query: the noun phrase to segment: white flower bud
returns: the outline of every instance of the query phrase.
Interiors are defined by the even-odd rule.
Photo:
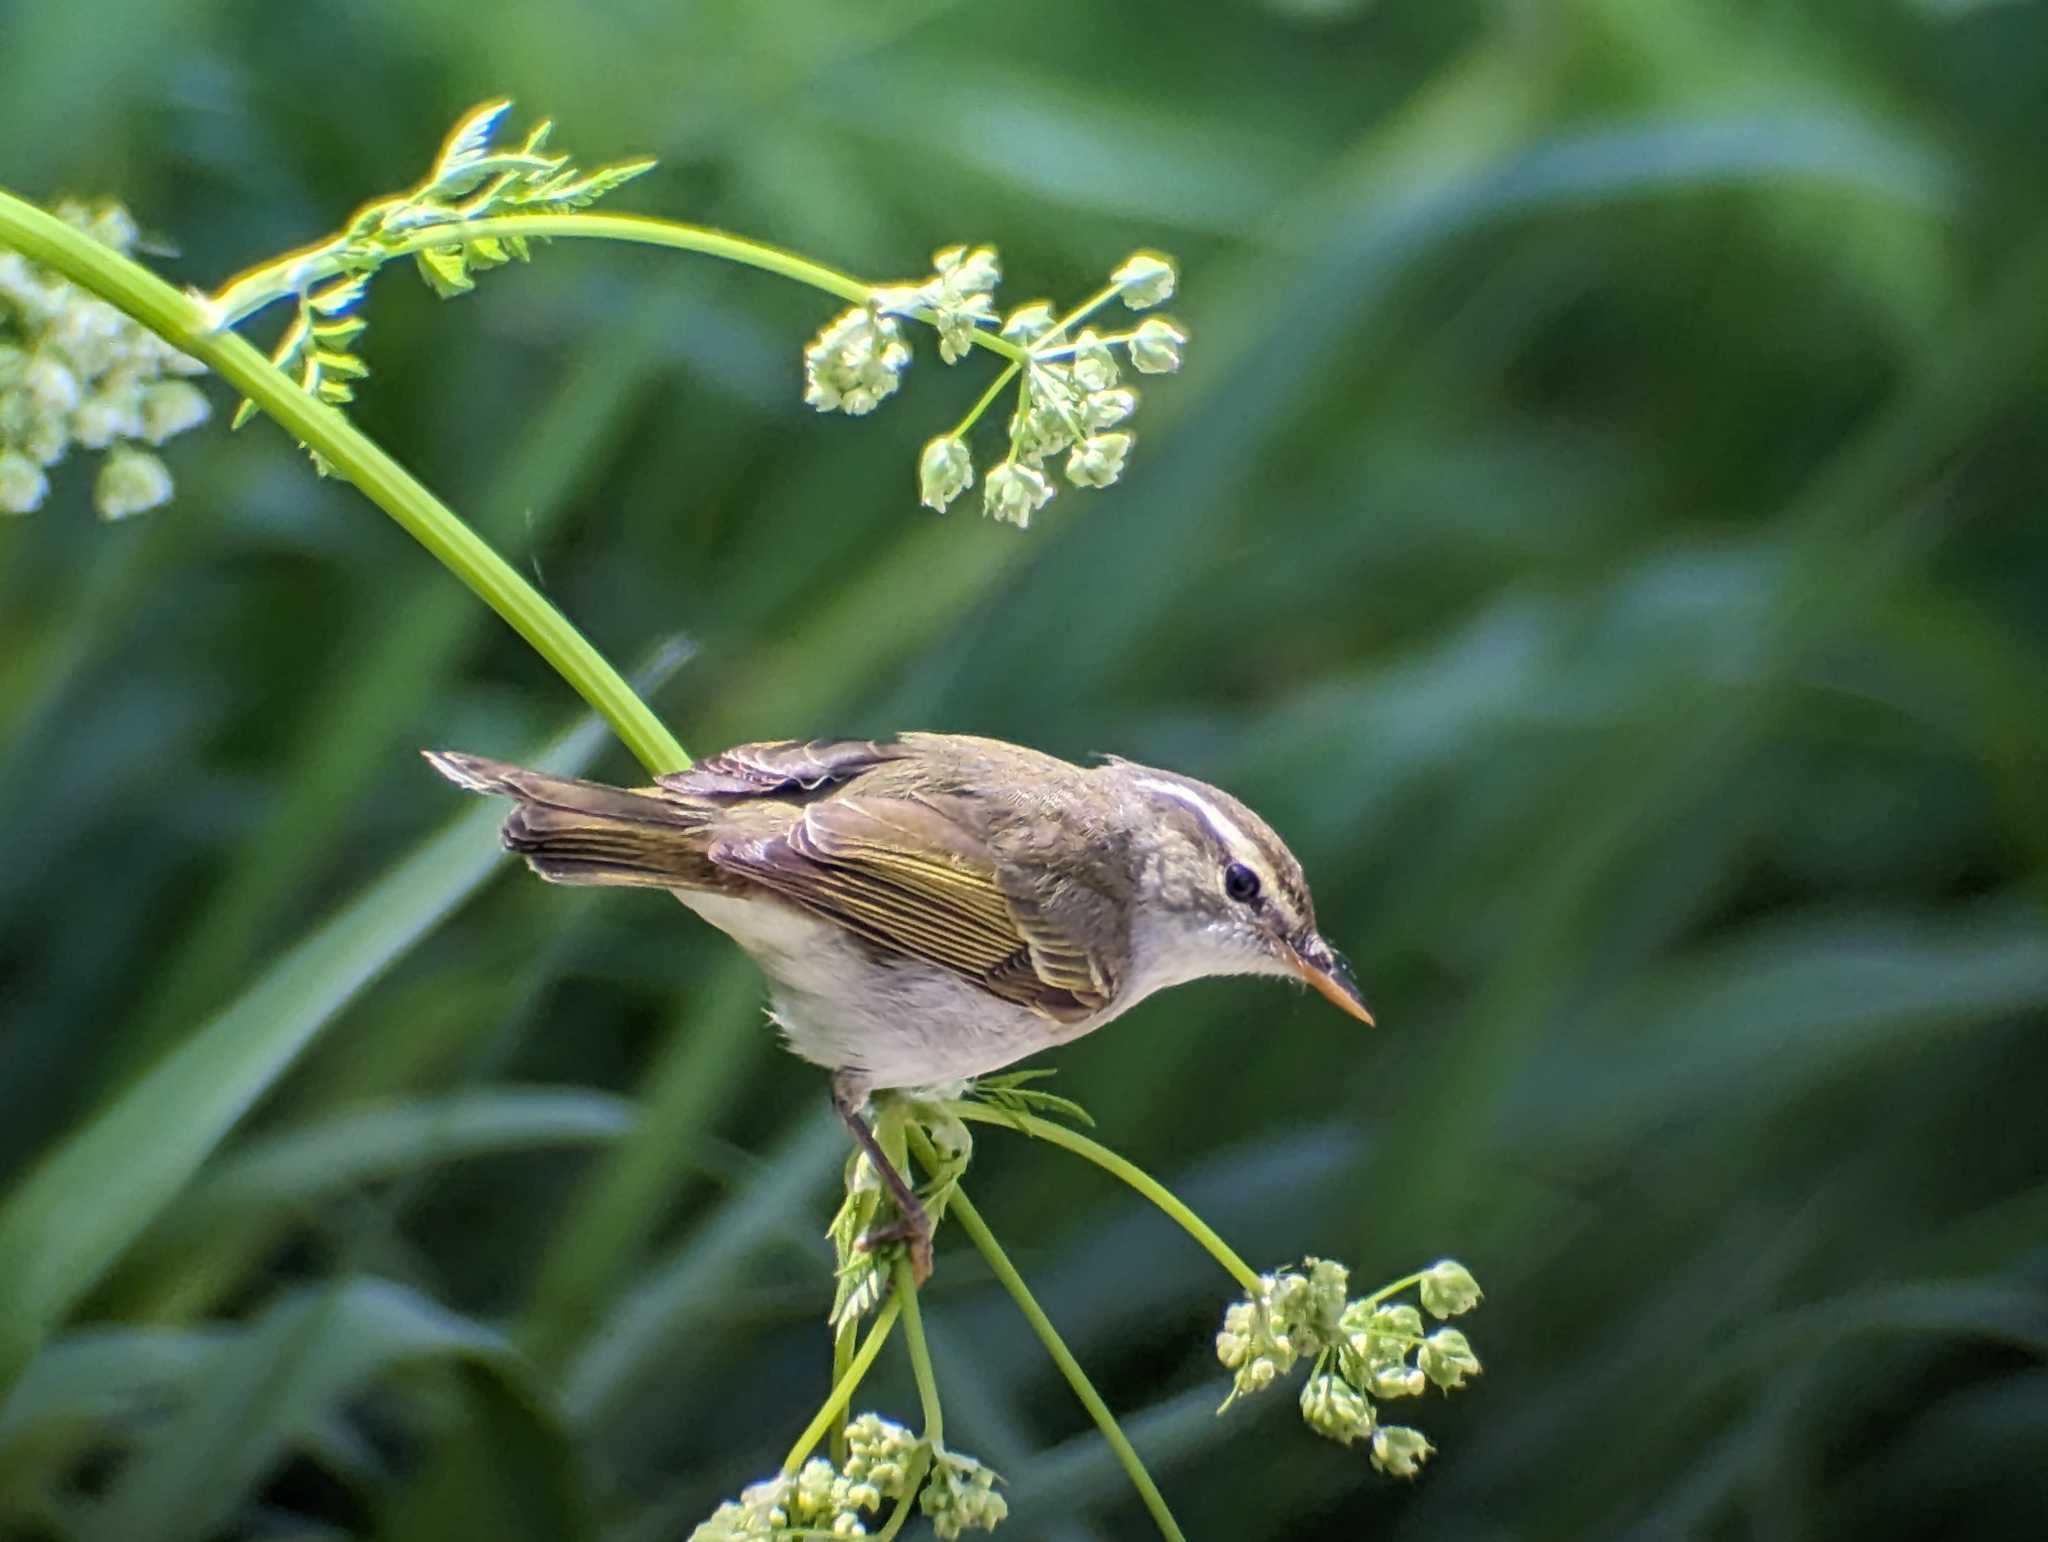
[[[48,354],[39,353],[28,362],[23,371],[21,384],[29,400],[40,412],[52,414],[67,414],[76,409],[80,400],[80,391],[77,379],[63,363]]]
[[[206,421],[210,415],[210,407],[204,395],[196,386],[184,381],[161,381],[144,389],[141,396],[140,415],[141,436],[152,444],[159,444]]]
[[[1084,400],[1081,416],[1090,428],[1098,431],[1113,427],[1131,416],[1138,404],[1137,393],[1127,387],[1093,392]]]
[[[974,475],[971,456],[964,442],[952,435],[941,435],[929,441],[919,460],[920,503],[941,512],[973,483]]]
[[[1133,440],[1130,433],[1115,432],[1096,435],[1084,440],[1073,449],[1066,466],[1066,476],[1074,485],[1102,488],[1113,484],[1122,473],[1124,462]]]
[[[1374,1431],[1371,1461],[1376,1469],[1395,1477],[1412,1478],[1417,1475],[1422,1464],[1435,1449],[1419,1430],[1403,1426],[1382,1426]]]
[[[992,518],[1014,524],[1020,528],[1028,527],[1031,514],[1051,499],[1054,489],[1046,477],[1036,469],[1007,461],[989,473],[984,484],[984,511]]]
[[[35,511],[47,495],[48,485],[46,476],[35,460],[15,449],[0,450],[0,515],[25,515]]]
[[[1072,380],[1082,391],[1088,393],[1108,390],[1118,384],[1119,372],[1112,353],[1091,328],[1082,332],[1077,340],[1071,367]]]
[[[173,489],[171,476],[163,462],[149,453],[124,447],[115,447],[103,461],[95,482],[94,501],[100,518],[111,521],[123,519],[159,506],[170,499]]]
[[[1482,1298],[1482,1292],[1473,1276],[1460,1264],[1453,1260],[1446,1259],[1439,1262],[1423,1275],[1420,1285],[1420,1295],[1424,1308],[1440,1319],[1460,1315],[1474,1308]]]
[[[864,306],[855,306],[835,317],[805,350],[806,401],[821,411],[843,410],[855,416],[867,413],[898,388],[900,374],[910,361],[910,349],[901,337],[901,325],[894,317],[877,313]]]
[[[1150,317],[1138,325],[1129,341],[1128,350],[1133,366],[1143,373],[1168,373],[1177,371],[1182,363],[1181,352],[1187,339],[1185,334],[1173,323],[1165,318]]]
[[[937,251],[933,257],[934,270],[952,292],[959,294],[986,293],[993,290],[1000,281],[1000,269],[996,249],[989,245],[971,249],[957,245]]]
[[[1051,329],[1055,321],[1054,310],[1048,302],[1036,301],[1017,308],[1003,322],[1001,334],[1005,339],[1027,346]]]
[[[1124,305],[1133,310],[1147,309],[1171,297],[1175,290],[1177,275],[1172,262],[1160,254],[1140,250],[1132,255],[1112,274],[1112,282],[1118,286]]]
[[[84,448],[96,450],[105,449],[117,439],[141,437],[142,422],[138,394],[131,388],[127,390],[105,390],[83,402],[71,415],[70,432],[74,441]]]

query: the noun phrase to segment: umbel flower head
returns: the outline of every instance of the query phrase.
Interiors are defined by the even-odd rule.
[[[1120,480],[1136,439],[1123,425],[1140,405],[1137,392],[1121,384],[1120,356],[1140,374],[1177,370],[1187,333],[1166,317],[1148,316],[1128,332],[1105,332],[1084,323],[1115,301],[1134,311],[1149,309],[1173,295],[1179,275],[1171,260],[1155,252],[1137,252],[1118,267],[1103,290],[1063,315],[1044,300],[1031,301],[999,317],[993,298],[1002,270],[994,247],[954,245],[935,252],[930,278],[871,288],[865,301],[836,316],[805,349],[805,400],[820,410],[866,414],[895,392],[912,357],[900,323],[922,320],[938,330],[940,356],[949,364],[961,361],[979,344],[1010,359],[1005,372],[957,426],[927,442],[917,464],[921,504],[942,512],[977,480],[968,433],[1015,379],[1006,455],[982,478],[984,513],[1022,528],[1058,491],[1051,462],[1074,488],[1105,488]]]
[[[867,1519],[912,1494],[925,1442],[901,1425],[869,1412],[851,1421],[846,1430],[847,1458],[841,1467],[821,1457],[744,1489],[737,1500],[728,1500],[690,1533],[689,1542],[771,1542],[784,1537],[859,1537],[867,1534]],[[969,1456],[934,1447],[919,1502],[938,1536],[952,1542],[968,1530],[992,1530],[1008,1514],[1007,1503],[994,1486],[1001,1480],[993,1471]]]
[[[95,506],[103,519],[119,519],[159,506],[172,496],[172,480],[166,465],[149,449],[206,421],[211,411],[203,394],[184,377],[202,373],[203,367],[112,306],[13,251],[0,250],[0,514],[27,514],[39,507],[49,491],[46,471],[75,448],[107,455],[95,480]],[[65,201],[55,206],[55,214],[125,256],[139,239],[136,224],[119,203]]]
[[[1418,1429],[1382,1421],[1377,1404],[1420,1395],[1431,1385],[1445,1392],[1459,1389],[1482,1368],[1464,1333],[1448,1327],[1425,1333],[1424,1311],[1439,1319],[1470,1311],[1482,1297],[1477,1283],[1464,1267],[1449,1259],[1367,1297],[1347,1300],[1348,1270],[1331,1260],[1307,1259],[1301,1269],[1284,1269],[1260,1277],[1258,1290],[1228,1308],[1215,1342],[1218,1358],[1233,1374],[1233,1388],[1222,1406],[1272,1385],[1305,1359],[1312,1363],[1298,1400],[1304,1421],[1316,1433],[1345,1445],[1368,1440],[1372,1466],[1395,1477],[1413,1478],[1435,1449]],[[1422,1307],[1389,1299],[1412,1287],[1417,1290]]]

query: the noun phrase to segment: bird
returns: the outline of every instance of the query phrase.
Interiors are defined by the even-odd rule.
[[[617,787],[448,750],[422,752],[457,787],[514,800],[501,840],[553,883],[664,889],[750,954],[768,980],[772,1014],[790,1051],[829,1072],[833,1104],[889,1191],[898,1219],[869,1233],[863,1245],[905,1242],[918,1284],[931,1272],[931,1221],[912,1187],[879,1146],[867,1116],[874,1092],[959,1085],[1095,1031],[1161,989],[1215,975],[1273,975],[1304,982],[1360,1022],[1373,1023],[1348,966],[1320,933],[1301,865],[1275,830],[1231,794],[1191,777],[1109,755],[1090,767],[1002,740],[954,733],[905,732],[889,738],[786,740],[741,744],[636,788]]]

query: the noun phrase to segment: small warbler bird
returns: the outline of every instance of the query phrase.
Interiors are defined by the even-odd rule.
[[[885,1182],[901,1218],[866,1241],[905,1240],[919,1281],[930,1271],[930,1221],[911,1187],[881,1150],[863,1114],[873,1090],[929,1087],[978,1076],[1093,1031],[1161,988],[1212,975],[1267,974],[1301,979],[1360,1021],[1373,1022],[1346,967],[1319,933],[1300,864],[1267,823],[1225,792],[1187,777],[1114,758],[1089,769],[1002,740],[908,732],[893,739],[785,741],[740,745],[641,789],[623,789],[453,752],[425,752],[435,769],[463,788],[515,799],[502,840],[550,882],[663,888],[747,950],[770,980],[774,1017],[794,1053],[831,1071],[834,1103]]]

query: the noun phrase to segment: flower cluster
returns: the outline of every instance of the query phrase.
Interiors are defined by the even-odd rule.
[[[791,1536],[859,1537],[868,1534],[867,1520],[888,1504],[903,1501],[923,1482],[920,1504],[938,1536],[951,1542],[970,1530],[991,1530],[1008,1515],[1007,1503],[995,1489],[1000,1477],[972,1456],[933,1449],[927,1478],[920,1455],[926,1444],[903,1426],[869,1412],[852,1421],[846,1429],[847,1458],[840,1467],[823,1458],[812,1458],[794,1473],[785,1473],[749,1486],[692,1531],[689,1542],[768,1542]]]
[[[121,312],[16,252],[0,250],[0,514],[26,514],[38,508],[49,492],[46,471],[73,447],[105,453],[95,482],[94,503],[102,519],[119,519],[159,506],[172,495],[172,479],[162,461],[147,449],[204,422],[211,411],[200,389],[181,377],[202,373],[203,367]],[[138,227],[119,203],[65,201],[53,212],[107,246],[127,255],[137,246]]]
[[[1008,1504],[993,1486],[1000,1480],[994,1472],[972,1457],[941,1450],[936,1452],[930,1478],[920,1498],[921,1508],[932,1521],[936,1536],[951,1542],[967,1530],[991,1531],[1008,1515]]]
[[[1023,527],[1055,495],[1056,483],[1046,464],[1064,455],[1064,476],[1073,487],[1103,488],[1119,480],[1135,437],[1122,426],[1139,405],[1136,391],[1122,384],[1117,349],[1139,374],[1177,371],[1187,334],[1166,317],[1148,317],[1126,332],[1103,333],[1083,323],[1115,300],[1136,312],[1157,305],[1173,293],[1177,274],[1170,261],[1154,253],[1137,253],[1119,267],[1104,290],[1062,317],[1044,300],[1024,304],[999,320],[992,297],[1001,271],[994,248],[953,246],[935,253],[933,276],[918,283],[876,287],[865,301],[836,316],[805,350],[805,400],[820,410],[865,414],[896,390],[911,358],[898,318],[920,319],[937,328],[942,359],[955,364],[978,342],[1010,358],[1010,367],[960,424],[928,442],[918,460],[920,501],[940,511],[974,484],[976,466],[965,436],[1013,379],[1018,381],[1006,455],[988,473],[983,486],[983,510],[991,517]]]
[[[1285,1269],[1261,1277],[1258,1292],[1229,1306],[1215,1344],[1220,1362],[1235,1375],[1224,1409],[1239,1396],[1265,1389],[1306,1358],[1314,1363],[1299,1398],[1303,1419],[1314,1432],[1347,1445],[1369,1439],[1373,1466],[1394,1476],[1413,1477],[1434,1449],[1418,1429],[1382,1423],[1374,1403],[1419,1395],[1431,1384],[1449,1393],[1482,1369],[1464,1333],[1448,1327],[1425,1333],[1424,1311],[1439,1320],[1470,1311],[1482,1297],[1475,1279],[1451,1259],[1364,1298],[1348,1299],[1348,1270],[1331,1260],[1308,1259],[1301,1270]],[[1422,1308],[1388,1299],[1413,1286]]]
[[[904,1427],[870,1412],[849,1423],[846,1433],[848,1456],[842,1468],[815,1457],[794,1474],[785,1473],[746,1488],[737,1501],[726,1501],[691,1533],[690,1542],[761,1542],[799,1532],[851,1538],[867,1534],[864,1516],[878,1512],[885,1503],[903,1499],[913,1481],[912,1464],[921,1441]]]

